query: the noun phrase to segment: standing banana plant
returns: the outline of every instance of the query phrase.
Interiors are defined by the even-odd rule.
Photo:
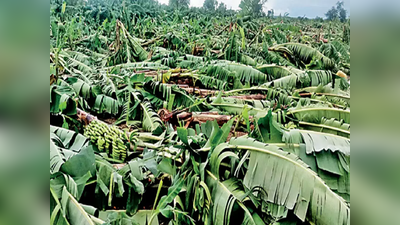
[[[131,36],[131,35],[127,30],[124,25],[121,21],[117,21],[116,26],[116,38],[114,44],[114,52],[113,56],[109,60],[109,66],[114,65],[135,62],[141,62],[147,59],[148,54],[142,47],[139,43],[137,39]]]

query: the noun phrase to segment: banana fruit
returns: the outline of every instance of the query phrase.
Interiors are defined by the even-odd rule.
[[[92,143],[98,146],[98,149],[102,152],[106,152],[110,156],[112,156],[112,158],[124,161],[127,157],[127,153],[129,144],[127,135],[123,131],[119,130],[116,126],[110,126],[97,120],[93,121],[85,128],[84,135],[90,139]],[[128,145],[124,144],[128,142]]]

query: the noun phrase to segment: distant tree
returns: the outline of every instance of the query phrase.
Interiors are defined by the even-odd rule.
[[[274,10],[272,9],[270,10],[268,10],[268,15],[266,15],[270,18],[273,18],[274,16]]]
[[[218,12],[226,12],[227,10],[227,5],[225,3],[221,2],[220,2],[217,9]]]
[[[241,9],[242,13],[246,15],[261,16],[265,15],[265,13],[263,11],[263,5],[268,1],[266,0],[241,0],[239,6]]]
[[[343,5],[344,7],[344,3],[342,0],[341,2],[337,2],[337,8],[339,15],[340,16],[338,16],[341,21],[341,22],[345,22],[347,18],[347,12],[344,8]]]
[[[190,4],[190,0],[169,0],[169,6],[174,8],[178,8],[183,7],[188,8]]]
[[[324,21],[322,17],[318,17],[318,16],[314,19],[319,22],[323,22]]]
[[[337,1],[336,7],[334,6],[324,15],[326,16],[328,20],[333,20],[340,19],[340,21],[345,22],[347,18],[347,12],[344,8],[344,3],[343,1],[339,1],[338,3]]]
[[[328,20],[334,20],[338,18],[338,12],[336,8],[334,7],[333,7],[324,15],[326,16]]]
[[[218,4],[217,0],[205,0],[203,4],[203,7],[204,9],[214,11],[218,5]]]

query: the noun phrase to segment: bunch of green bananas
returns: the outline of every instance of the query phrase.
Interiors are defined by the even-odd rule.
[[[127,151],[128,149],[124,142],[126,143],[127,139],[128,139],[125,133],[117,128],[116,126],[109,126],[106,124],[99,121],[93,121],[85,128],[84,135],[87,137],[89,137],[92,143],[97,145],[100,151],[106,151],[108,155],[109,155],[116,159],[124,161],[127,156]]]

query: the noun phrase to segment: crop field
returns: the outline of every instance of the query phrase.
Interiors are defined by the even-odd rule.
[[[294,18],[284,15],[274,15],[273,11],[257,13],[246,7],[247,0],[242,1],[240,11],[228,10],[224,4],[205,4],[203,8],[188,8],[186,0],[171,0],[169,5],[162,5],[153,0],[50,0],[50,223],[56,225],[114,225],[203,224],[208,225],[288,224],[350,225],[350,20]]]

